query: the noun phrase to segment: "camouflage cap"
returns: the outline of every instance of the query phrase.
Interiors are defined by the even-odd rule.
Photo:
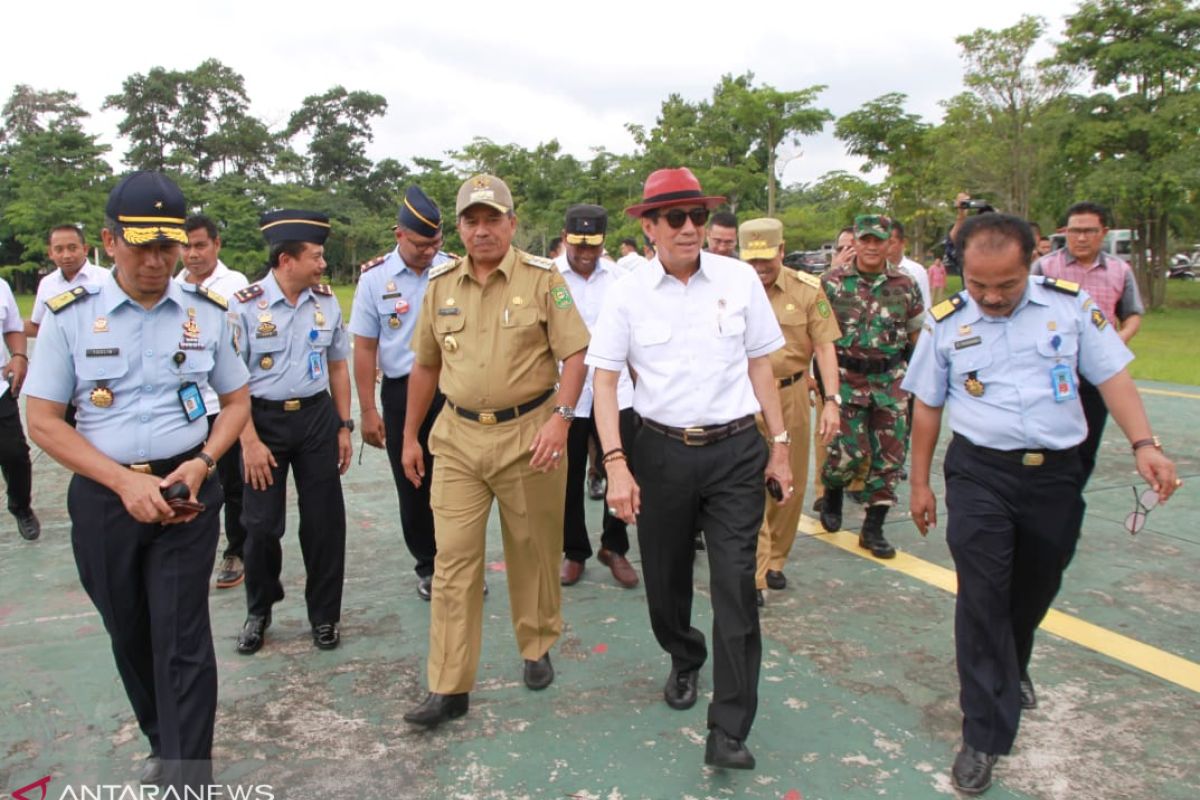
[[[771,259],[779,257],[779,249],[783,242],[783,225],[781,221],[767,217],[747,221],[741,224],[738,228],[739,254],[742,260]]]
[[[854,234],[857,239],[866,236],[873,236],[882,240],[890,239],[891,221],[889,217],[881,215],[857,215],[854,222]]]
[[[465,210],[474,205],[481,204],[486,205],[507,214],[513,210],[514,205],[511,192],[506,184],[501,179],[485,173],[473,176],[463,183],[457,195],[456,202],[456,216],[461,215]]]

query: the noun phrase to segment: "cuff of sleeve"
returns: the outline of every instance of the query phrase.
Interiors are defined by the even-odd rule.
[[[625,360],[615,360],[603,357],[593,352],[589,351],[585,358],[585,364],[589,366],[612,371],[619,372],[626,366]]]
[[[748,357],[755,358],[767,355],[783,347],[785,343],[784,337],[780,336],[772,340],[766,345],[753,348],[747,350]]]

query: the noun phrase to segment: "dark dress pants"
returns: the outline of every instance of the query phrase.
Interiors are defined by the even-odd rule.
[[[32,469],[29,449],[22,425],[17,401],[12,395],[11,391],[6,389],[0,397],[0,470],[6,483],[9,512],[23,512],[31,509]]]
[[[402,462],[403,434],[406,417],[408,375],[398,378],[383,378],[380,399],[386,438],[385,444],[398,497],[402,532],[407,547],[415,562],[415,573],[421,577],[433,576],[436,551],[433,514],[430,504],[430,479],[423,480],[420,487],[414,487],[405,475]],[[444,396],[438,390],[418,432],[418,439],[424,454],[425,475],[431,477],[433,473],[433,459],[428,442],[430,431],[445,402]]]
[[[223,553],[223,557],[235,556],[243,559],[246,531],[242,522],[243,484],[240,442],[236,439],[217,463],[217,473],[222,486],[224,501],[224,525],[227,545]],[[213,414],[207,417],[210,435],[217,415]]]
[[[1062,576],[1073,555],[1082,521],[1082,470],[1074,448],[1038,467],[998,458],[956,435],[947,449],[944,466],[948,515],[947,540],[956,566],[958,581],[955,621],[955,640],[965,743],[990,754],[1008,754],[1016,737],[1020,713],[1019,676],[1029,665],[1035,633],[1061,586]]]
[[[584,496],[587,471],[589,439],[597,435],[594,417],[583,417],[572,420],[568,433],[567,446],[567,484],[564,515],[564,556],[572,561],[583,562],[593,555],[587,528]],[[623,556],[629,551],[629,541],[626,523],[610,513],[606,501],[603,505],[601,547]],[[632,408],[619,410],[619,432],[621,443],[630,464],[637,427],[637,415]]]
[[[1107,407],[1097,387],[1084,379],[1079,378],[1079,394],[1087,426],[1087,436],[1078,448],[1083,471],[1083,487],[1087,484],[1094,470],[1101,441],[1108,417]]]
[[[673,667],[681,671],[700,668],[707,658],[704,635],[691,625],[695,531],[704,531],[710,572],[710,590],[713,613],[713,698],[708,711],[708,727],[719,727],[734,738],[746,739],[757,710],[757,687],[761,662],[761,643],[755,581],[757,536],[764,510],[764,474],[769,449],[755,427],[707,446],[689,446],[642,426],[634,447],[634,463],[641,494],[641,512],[637,519],[639,545],[652,629],[661,647],[671,655]]]
[[[91,480],[75,474],[68,488],[68,508],[72,523],[72,544],[81,582],[96,607],[109,634],[117,669],[140,727],[150,742],[152,753],[163,759],[167,784],[195,786],[211,783],[211,756],[217,695],[217,671],[208,606],[211,559],[219,537],[218,514],[222,499],[218,481],[206,480],[197,497],[207,507],[195,520],[181,525],[140,524],[128,514],[118,494]]]
[[[243,520],[247,533],[244,559],[248,614],[264,617],[285,594],[280,579],[282,564],[282,539],[285,530],[287,476],[294,469],[300,519],[299,540],[306,571],[306,599],[309,623],[315,625],[340,622],[345,553],[345,507],[338,465],[338,420],[328,393],[317,402],[294,411],[256,407],[252,401],[252,418],[260,439],[269,448],[278,465],[272,470],[272,484],[260,492],[247,481],[244,486]]]

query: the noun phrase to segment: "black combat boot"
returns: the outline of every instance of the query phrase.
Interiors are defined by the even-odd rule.
[[[842,525],[843,489],[839,488],[834,489],[826,487],[824,493],[822,506],[820,512],[820,520],[823,527],[827,532],[835,532],[840,530]]]
[[[859,539],[859,547],[869,550],[876,557],[882,559],[889,559],[895,557],[896,551],[883,535],[883,523],[889,509],[888,505],[873,505],[868,507]]]

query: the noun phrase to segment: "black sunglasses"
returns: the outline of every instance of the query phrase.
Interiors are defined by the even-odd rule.
[[[664,218],[672,229],[680,229],[684,224],[686,219],[690,219],[697,228],[703,227],[708,221],[710,214],[709,210],[705,208],[698,208],[687,211],[677,208],[664,212],[657,212],[653,214],[654,219]]]

